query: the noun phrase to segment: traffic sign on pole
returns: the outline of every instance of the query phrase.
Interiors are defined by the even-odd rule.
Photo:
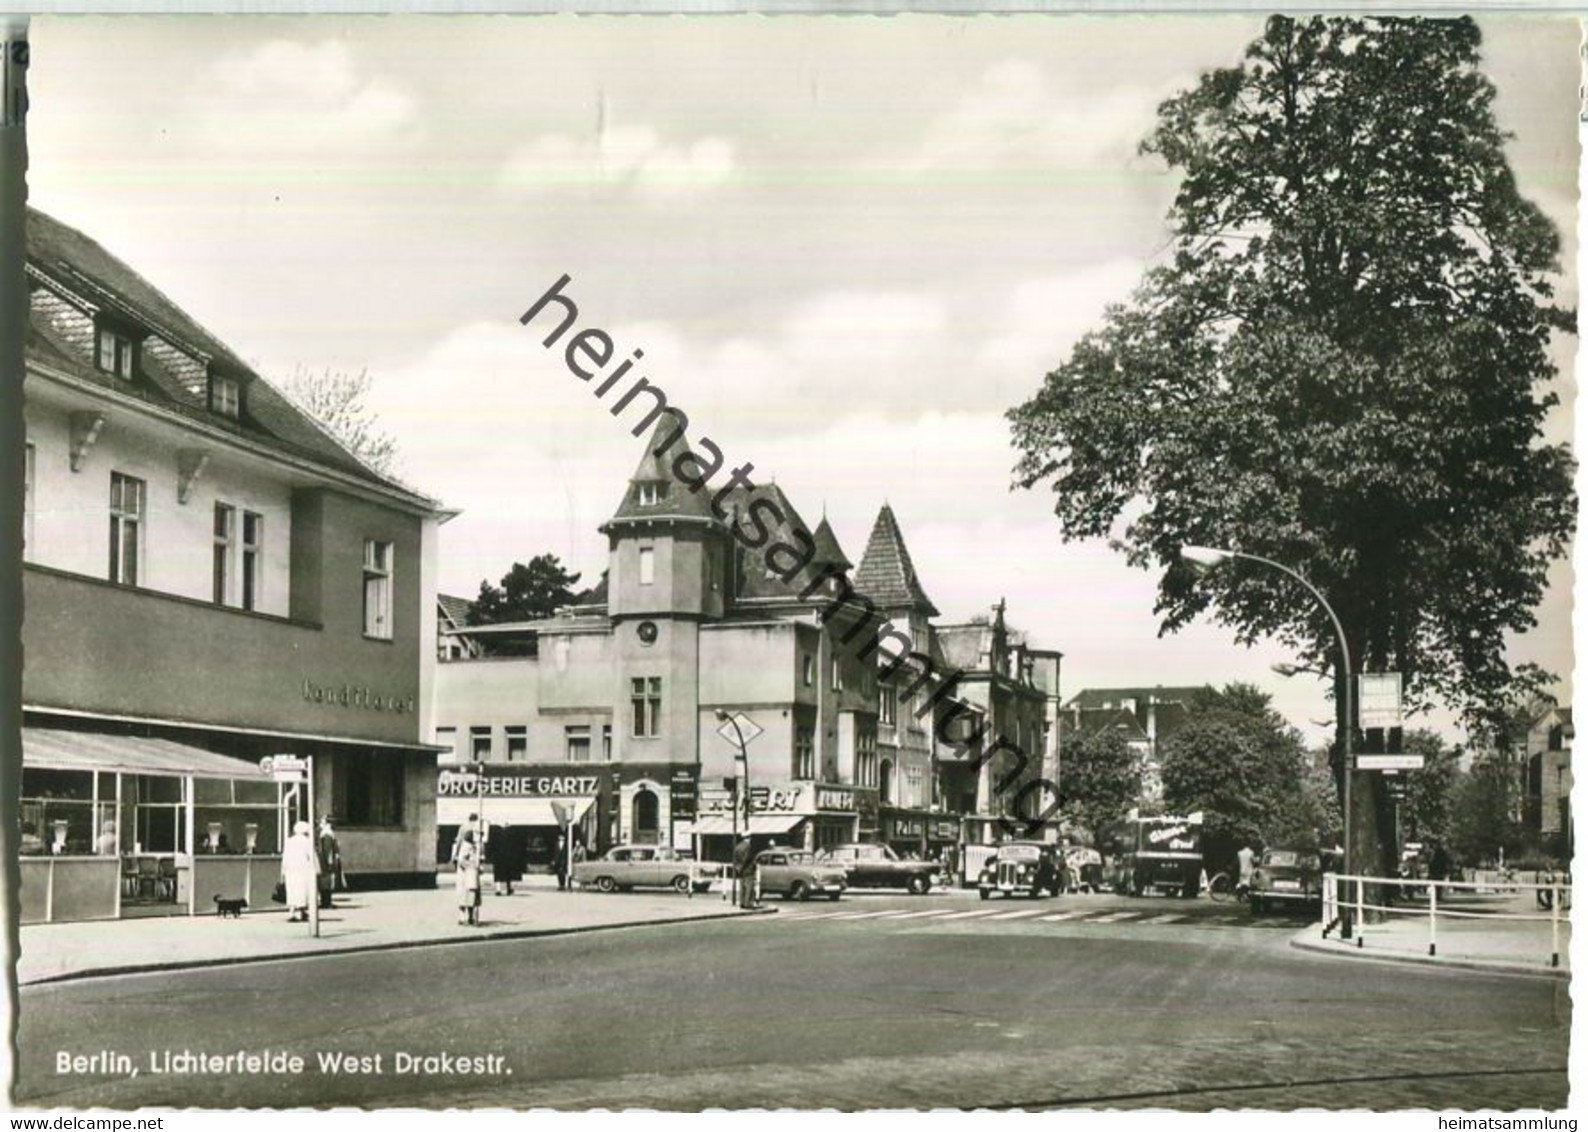
[[[1420,754],[1359,754],[1356,758],[1357,770],[1390,771],[1421,770],[1424,766],[1424,756]]]

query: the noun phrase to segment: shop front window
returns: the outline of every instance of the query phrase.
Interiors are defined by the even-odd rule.
[[[95,772],[24,767],[20,802],[21,854],[28,856],[53,855],[85,855],[95,852],[98,831],[105,821],[114,821],[114,776],[100,774],[100,785],[105,791],[95,809]]]
[[[377,827],[400,828],[403,823],[404,786],[404,765],[400,757],[372,752],[335,755],[332,760],[333,774],[334,819],[336,823],[354,827]]]

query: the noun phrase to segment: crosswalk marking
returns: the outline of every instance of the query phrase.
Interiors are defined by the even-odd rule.
[[[1134,911],[1123,911],[1095,917],[1088,922],[1095,923],[1113,923],[1137,918],[1141,913]]]
[[[903,920],[946,916],[952,914],[952,909],[931,909],[923,911],[911,911],[897,918]]]
[[[875,918],[888,915],[888,911],[870,911],[848,912],[835,914],[832,918],[838,920],[854,920]]]
[[[943,917],[944,921],[989,916],[995,913],[996,909],[972,909],[974,910],[963,912],[959,912]]]
[[[1051,915],[1045,916],[1038,922],[1060,922],[1070,920],[1089,915],[1089,912],[1082,910],[1074,910]]]
[[[1181,922],[1189,919],[1188,916],[1181,914],[1168,914],[1149,918],[1140,922],[1147,924],[1168,924]]]
[[[1034,909],[1025,909],[1003,912],[989,918],[992,920],[1010,920],[1028,917],[1038,915],[1046,909],[1039,908]]]

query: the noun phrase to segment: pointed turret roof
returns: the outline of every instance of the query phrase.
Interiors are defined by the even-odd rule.
[[[859,567],[854,576],[854,586],[877,603],[879,608],[910,608],[935,617],[939,612],[925,593],[920,583],[894,513],[889,504],[884,503],[877,517]]]
[[[813,563],[818,566],[834,566],[845,571],[852,569],[854,565],[844,553],[828,520],[824,515],[813,535],[816,546],[816,557]]]
[[[693,453],[685,437],[673,438],[679,431],[671,416],[664,416],[647,442],[640,460],[626,487],[623,498],[609,523],[630,520],[679,519],[716,521],[711,511],[709,485],[695,490],[675,474],[674,467],[680,456]],[[643,501],[654,490],[654,502]]]

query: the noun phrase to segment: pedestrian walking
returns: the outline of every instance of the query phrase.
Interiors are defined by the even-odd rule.
[[[320,909],[333,908],[333,891],[346,889],[338,842],[328,817],[322,817],[316,846],[319,860],[318,890]]]
[[[461,925],[478,926],[481,900],[480,883],[480,854],[473,829],[464,829],[460,834],[456,847],[455,860],[456,864],[455,885],[459,909],[459,921]]]
[[[497,826],[491,830],[485,845],[485,855],[492,868],[494,894],[501,896],[509,896],[513,894],[512,884],[521,880],[525,863],[524,856],[524,844],[521,838],[513,835],[506,826]]]
[[[285,902],[289,912],[289,922],[307,922],[311,902],[315,900],[319,861],[309,822],[300,820],[296,824],[283,849],[281,869],[281,878],[285,891]]]
[[[456,865],[460,848],[462,843],[462,833],[466,830],[477,829],[478,815],[470,812],[465,823],[454,837],[450,853],[450,864]]]
[[[1237,891],[1242,894],[1249,893],[1252,882],[1255,868],[1255,851],[1248,845],[1244,845],[1237,853],[1238,873]]]

